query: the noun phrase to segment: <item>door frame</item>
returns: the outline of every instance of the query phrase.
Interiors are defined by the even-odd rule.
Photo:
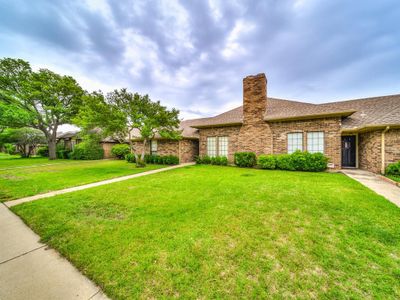
[[[341,149],[341,159],[342,157],[342,137],[345,136],[355,136],[355,145],[356,149],[355,154],[356,160],[356,164],[355,168],[359,169],[359,133],[342,133],[341,136],[340,151]],[[341,163],[341,168],[343,168],[342,164],[342,160]],[[346,168],[353,168],[351,167],[343,167]]]

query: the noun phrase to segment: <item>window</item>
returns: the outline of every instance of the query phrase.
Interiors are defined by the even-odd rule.
[[[316,152],[324,153],[324,132],[308,132],[307,135],[307,151],[311,153],[318,153]]]
[[[299,133],[289,133],[287,134],[288,144],[288,152],[289,154],[294,152],[297,150],[303,151],[303,135],[300,131]]]
[[[157,141],[158,140],[152,140],[151,143],[151,150],[150,148],[151,155],[157,155],[158,146]]]
[[[216,155],[216,137],[208,137],[207,140],[207,155],[211,157],[215,157]]]
[[[219,156],[223,156],[227,157],[228,155],[228,137],[219,137],[218,140],[218,154]]]

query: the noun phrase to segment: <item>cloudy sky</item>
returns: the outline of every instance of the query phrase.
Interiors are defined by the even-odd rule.
[[[400,93],[400,0],[394,0],[319,0],[211,1],[203,0],[167,1],[47,0],[0,0],[0,57],[17,57],[30,61],[34,68],[47,68],[60,73],[74,76],[85,89],[109,91],[116,88],[127,87],[132,91],[148,94],[168,106],[180,109],[182,118],[209,116],[242,104],[242,78],[249,74],[266,73],[268,80],[268,96],[317,102]]]

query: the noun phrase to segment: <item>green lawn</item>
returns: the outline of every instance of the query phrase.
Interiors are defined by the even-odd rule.
[[[89,183],[126,175],[133,174],[163,167],[160,165],[149,165],[144,168],[136,168],[134,164],[127,163],[126,161],[112,160],[82,161],[60,160],[52,161],[44,160],[39,159],[9,159],[20,163],[14,166],[10,165],[4,168],[0,167],[0,201],[5,201],[24,197],[46,192]],[[33,164],[34,160],[39,163]],[[2,161],[6,161],[5,159],[0,161],[0,166]],[[25,161],[25,165],[21,162]]]
[[[207,299],[211,298],[342,299],[400,299],[400,209],[393,204],[342,174],[286,172],[211,166],[191,166],[153,175],[15,206],[11,209],[16,213],[39,234],[44,242],[57,249],[85,274],[99,284],[110,297],[115,299],[170,298]]]
[[[0,156],[0,170],[8,169],[18,167],[24,167],[47,164],[58,164],[67,162],[68,163],[73,162],[70,160],[64,160],[60,159],[54,160],[50,160],[47,158],[42,157],[20,158],[19,156],[11,155],[6,155],[4,154]]]

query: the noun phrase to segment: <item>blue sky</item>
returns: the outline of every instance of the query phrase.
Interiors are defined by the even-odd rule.
[[[38,0],[32,1],[0,0],[0,57],[17,57],[30,61],[34,68],[47,68],[60,73],[74,76],[85,89],[109,91],[116,88],[126,87],[135,92],[146,93],[168,106],[180,109],[182,118],[209,116],[242,105],[242,78],[249,74],[266,73],[268,80],[268,96],[301,100],[314,103],[400,93],[400,0],[346,0],[324,1],[309,0],[237,1],[128,1],[87,0],[77,1]]]

